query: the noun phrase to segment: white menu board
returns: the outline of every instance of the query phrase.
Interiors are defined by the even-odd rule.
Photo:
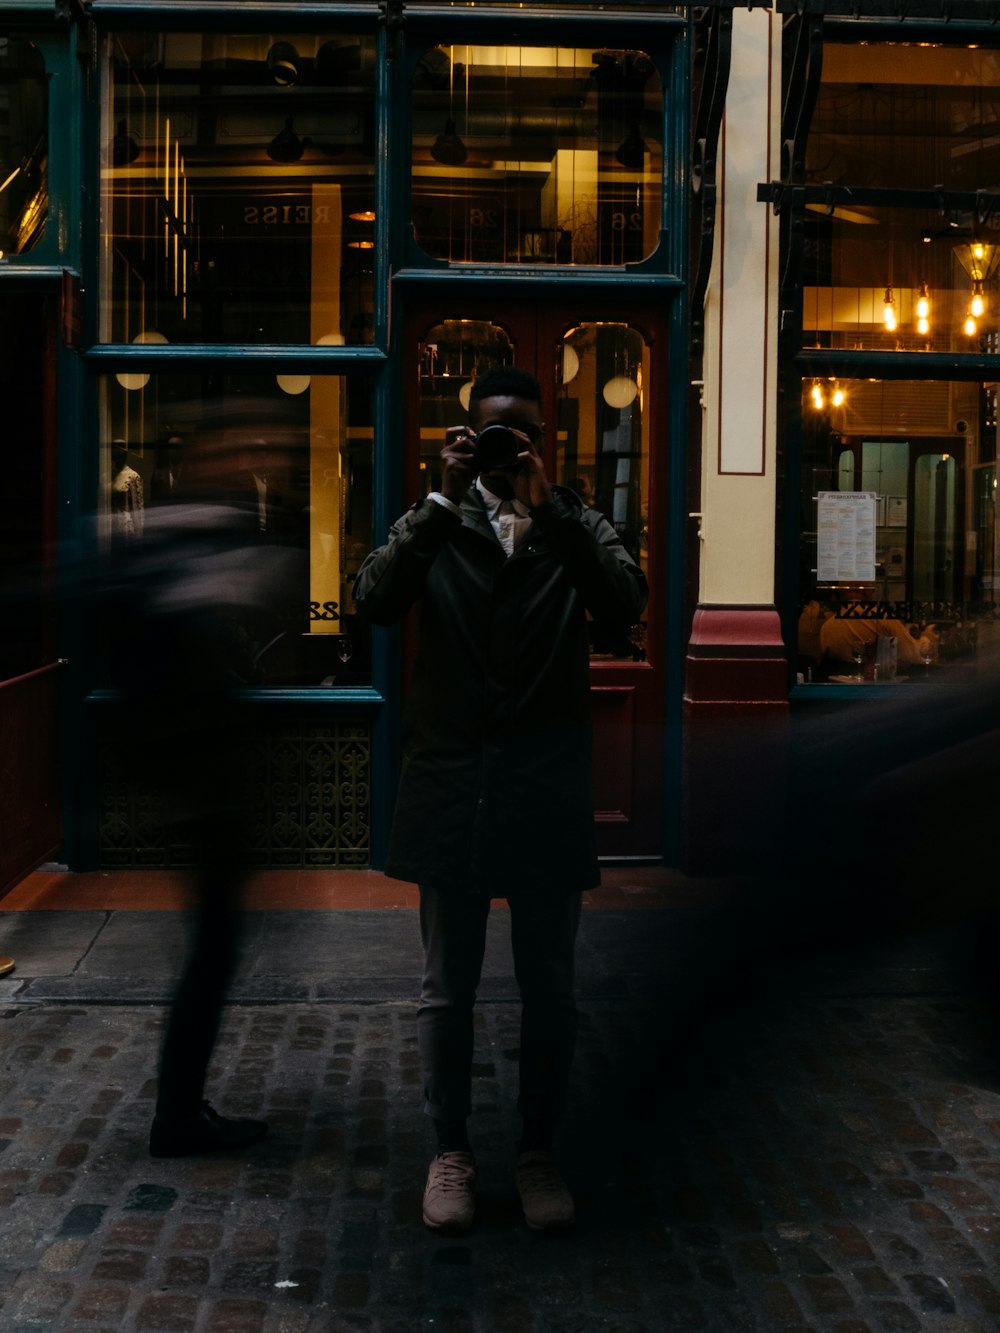
[[[817,583],[842,583],[873,582],[875,578],[876,493],[868,491],[820,491],[818,495],[817,561]]]

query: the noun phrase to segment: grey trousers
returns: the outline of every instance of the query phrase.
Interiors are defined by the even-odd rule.
[[[577,1033],[577,1014],[574,993],[574,954],[581,907],[581,892],[556,890],[546,893],[511,894],[508,898],[514,968],[522,1003],[520,1045],[518,1111],[527,1119],[557,1122],[564,1110]],[[440,1120],[463,1120],[471,1112],[471,1073],[473,1053],[473,1009],[482,969],[490,904],[489,896],[422,885],[420,889],[420,922],[424,953],[424,969],[417,1022],[426,1114]]]

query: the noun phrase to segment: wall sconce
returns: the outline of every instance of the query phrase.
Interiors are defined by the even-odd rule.
[[[306,147],[309,146],[310,140],[306,138],[300,138],[294,130],[292,117],[288,117],[283,130],[278,133],[268,146],[266,150],[268,156],[274,161],[281,163],[290,163],[300,160]]]
[[[272,45],[267,54],[266,67],[273,82],[282,87],[291,87],[298,83],[301,77],[301,60],[295,48],[290,42],[279,42]]]
[[[112,166],[121,167],[129,165],[139,156],[140,148],[134,137],[129,134],[127,120],[122,118],[118,123],[115,135],[112,140],[111,153]]]
[[[822,412],[826,406],[826,397],[823,384],[820,380],[814,379],[810,392],[811,405],[815,411]],[[840,408],[846,404],[846,395],[838,381],[833,380],[833,388],[829,399],[831,407]]]

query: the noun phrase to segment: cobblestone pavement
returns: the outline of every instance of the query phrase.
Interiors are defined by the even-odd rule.
[[[578,1203],[579,1225],[570,1236],[540,1237],[525,1230],[511,1187],[519,1009],[500,983],[479,1004],[473,1135],[482,1177],[479,1225],[469,1237],[443,1239],[422,1228],[419,1201],[431,1142],[421,1114],[413,1002],[404,995],[283,999],[277,975],[271,1001],[262,980],[229,1010],[209,1092],[223,1113],[267,1116],[272,1134],[240,1158],[155,1161],[146,1153],[161,1005],[97,1002],[89,989],[35,995],[19,950],[20,982],[0,994],[0,1329],[188,1333],[806,1333],[996,1333],[1000,1328],[1000,1087],[988,1061],[995,1039],[976,998],[963,993],[960,972],[852,962],[787,977],[695,1021],[692,993],[684,984],[642,985],[638,970],[614,985],[585,984],[572,1110],[558,1148]],[[590,950],[605,931],[618,968],[631,938],[647,969],[649,935],[670,930],[670,915],[639,912],[588,922]],[[390,927],[413,932],[413,914],[396,913]],[[313,913],[301,913],[302,948]]]

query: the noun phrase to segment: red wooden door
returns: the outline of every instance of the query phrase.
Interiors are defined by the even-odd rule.
[[[408,311],[405,330],[406,501],[437,488],[437,462],[447,426],[467,421],[466,396],[473,377],[494,363],[512,364],[534,373],[542,384],[548,473],[551,479],[574,488],[612,522],[650,581],[650,601],[643,622],[610,639],[592,626],[591,673],[594,738],[594,808],[600,854],[605,860],[656,859],[662,854],[663,730],[663,568],[666,462],[659,442],[666,439],[665,421],[666,341],[663,316],[637,310],[634,298],[614,309],[602,300],[598,312],[581,304],[551,312],[524,302],[451,297],[448,305],[424,299]]]

